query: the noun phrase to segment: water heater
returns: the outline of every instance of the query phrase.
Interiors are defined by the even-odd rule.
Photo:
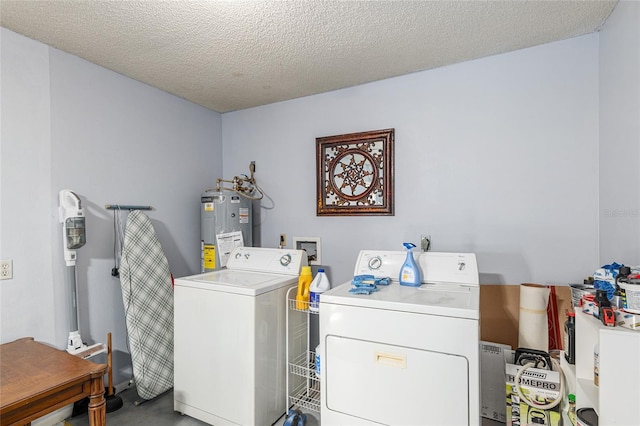
[[[264,194],[257,184],[254,176],[256,163],[252,161],[249,167],[251,176],[234,176],[233,180],[217,179],[215,189],[209,189],[201,194],[201,272],[209,272],[225,267],[228,257],[233,249],[238,246],[253,246],[252,202],[261,200]]]
[[[252,246],[252,200],[240,195],[236,192],[223,190],[219,191],[213,190],[207,190],[201,194],[201,272],[207,272],[219,269],[226,265],[226,261],[232,249],[238,245],[247,246]]]

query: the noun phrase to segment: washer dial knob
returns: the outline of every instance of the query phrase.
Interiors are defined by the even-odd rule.
[[[280,264],[283,266],[287,266],[291,263],[292,259],[292,258],[291,254],[286,254],[280,257]]]

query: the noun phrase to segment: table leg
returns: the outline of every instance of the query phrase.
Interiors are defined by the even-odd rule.
[[[90,426],[106,426],[106,402],[104,394],[105,392],[104,384],[102,374],[101,376],[92,378],[90,383],[91,389],[90,402],[89,400],[88,410],[89,422]]]

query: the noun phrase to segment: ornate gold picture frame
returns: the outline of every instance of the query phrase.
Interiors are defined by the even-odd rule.
[[[394,129],[380,130],[316,138],[317,164],[317,216],[371,215],[394,215]]]

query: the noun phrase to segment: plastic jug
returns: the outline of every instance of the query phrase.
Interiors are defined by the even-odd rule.
[[[320,294],[330,289],[330,283],[323,269],[318,269],[318,272],[312,282],[310,286],[310,291],[309,310],[315,312],[319,312],[319,306]]]
[[[310,285],[312,281],[312,275],[310,266],[302,266],[301,274],[300,274],[298,282],[298,288],[296,298],[296,309],[301,310],[306,310],[309,305],[309,295]]]

